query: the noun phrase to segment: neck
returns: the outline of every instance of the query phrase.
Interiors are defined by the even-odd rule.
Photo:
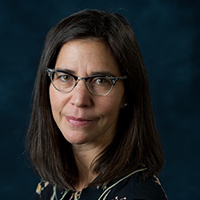
[[[74,186],[77,191],[81,191],[82,189],[87,187],[97,176],[99,174],[94,174],[93,172],[93,168],[92,163],[97,155],[102,151],[97,147],[95,148],[90,148],[86,146],[78,145],[74,146],[73,144],[73,150],[75,158],[79,173],[79,182]]]
[[[74,152],[75,160],[78,168],[79,178],[79,179],[78,183],[74,186],[77,191],[81,191],[82,189],[87,187],[98,175],[99,174],[94,174],[93,169],[94,169],[92,164],[95,160],[96,157],[110,144],[113,139],[113,134],[109,134],[111,135],[111,138],[108,138],[104,140],[101,140],[101,142],[94,143],[80,144],[72,144],[73,154]]]

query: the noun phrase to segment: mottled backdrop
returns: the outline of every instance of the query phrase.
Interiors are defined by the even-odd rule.
[[[62,18],[76,11],[86,8],[97,8],[112,11],[118,11],[129,19],[138,39],[149,74],[154,110],[158,127],[160,133],[165,155],[165,164],[160,177],[169,199],[176,200],[200,199],[200,162],[199,158],[200,148],[200,115],[200,56],[199,52],[200,38],[199,14],[200,10],[200,1],[196,0],[105,0],[98,1],[92,0],[75,0],[71,1],[57,0],[0,0],[0,7],[0,124],[0,157],[1,161],[0,168],[0,200],[32,200],[35,188],[39,178],[33,173],[30,163],[26,160],[24,152],[24,141],[30,116],[32,88],[45,36],[50,27],[56,23]]]

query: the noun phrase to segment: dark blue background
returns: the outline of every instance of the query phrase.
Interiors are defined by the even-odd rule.
[[[1,161],[0,168],[0,200],[27,200],[32,198],[36,185],[39,179],[32,171],[30,164],[26,161],[24,153],[24,140],[30,116],[31,106],[31,97],[34,80],[45,36],[50,27],[56,23],[62,18],[76,11],[86,8],[97,8],[106,10],[117,11],[124,15],[129,19],[138,39],[149,74],[154,110],[165,154],[165,164],[160,177],[169,199],[176,200],[200,199],[200,162],[199,158],[200,122],[199,118],[200,106],[200,56],[199,52],[200,36],[199,16],[200,10],[200,1],[190,0],[105,0],[98,1],[90,0],[75,0],[71,1],[57,0],[0,0],[0,103],[0,157]]]

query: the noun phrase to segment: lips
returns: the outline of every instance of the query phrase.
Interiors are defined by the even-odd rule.
[[[69,123],[74,126],[80,126],[78,127],[83,126],[89,125],[92,121],[93,123],[93,120],[90,120],[82,118],[76,118],[71,116],[67,116],[66,118]]]

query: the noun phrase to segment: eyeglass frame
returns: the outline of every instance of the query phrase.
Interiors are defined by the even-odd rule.
[[[127,79],[127,76],[126,75],[118,77],[110,76],[100,75],[96,75],[85,77],[79,77],[72,74],[68,72],[62,70],[56,69],[47,68],[47,71],[46,69],[48,76],[49,76],[52,83],[52,84],[56,90],[62,93],[68,93],[72,91],[76,86],[80,80],[84,80],[85,82],[86,87],[91,94],[98,96],[105,96],[109,94],[112,90],[114,86],[118,80],[123,80]],[[91,91],[90,87],[88,85],[88,80],[92,78],[96,78],[94,77],[107,78],[111,80],[112,85],[110,89],[106,94],[102,95],[95,94],[95,93]],[[53,73],[54,73],[57,72],[63,73],[69,75],[73,77],[75,81],[74,81],[75,83],[73,87],[69,91],[65,92],[62,91],[55,87],[54,82],[53,83],[52,77]]]

